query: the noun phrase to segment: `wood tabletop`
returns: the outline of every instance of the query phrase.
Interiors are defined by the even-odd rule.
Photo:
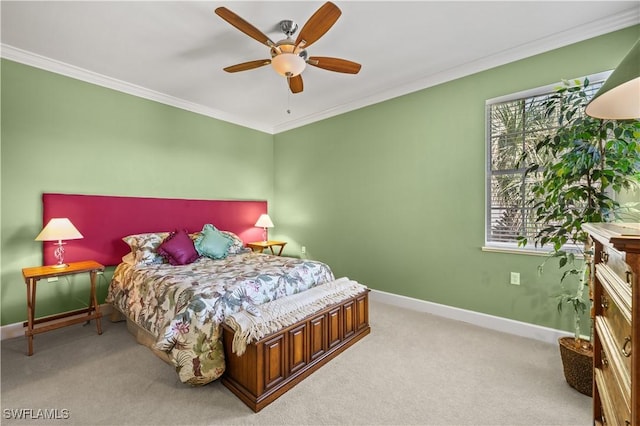
[[[32,278],[43,278],[55,276],[61,276],[65,275],[91,271],[104,270],[105,267],[101,264],[92,260],[86,260],[88,261],[72,262],[68,263],[66,267],[55,267],[54,265],[30,267],[21,269],[25,279]]]
[[[285,245],[288,243],[281,241],[267,240],[269,241],[263,241],[253,242],[247,243],[247,246],[252,247],[259,247],[266,248],[272,246]]]

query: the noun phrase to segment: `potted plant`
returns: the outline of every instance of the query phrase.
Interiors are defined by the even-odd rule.
[[[526,166],[525,176],[535,174],[530,203],[532,219],[539,225],[533,238],[536,247],[550,246],[549,259],[558,259],[562,274],[560,283],[563,290],[557,297],[559,313],[567,303],[574,313],[574,337],[560,339],[559,343],[564,365],[565,377],[569,384],[583,393],[591,395],[592,373],[591,323],[587,339],[581,336],[581,321],[591,304],[589,287],[592,251],[587,233],[582,230],[582,224],[588,222],[609,222],[622,218],[633,211],[633,206],[622,206],[614,197],[623,189],[637,188],[640,182],[640,120],[613,121],[596,119],[585,115],[584,110],[594,91],[586,79],[566,82],[545,100],[543,107],[544,114],[558,123],[558,128],[542,137],[532,149],[522,155],[519,161]],[[529,242],[526,236],[520,236],[517,243],[523,247]]]
[[[593,348],[591,343],[592,329],[590,325],[588,337],[583,337],[582,332],[583,319],[590,304],[589,277],[591,270],[591,258],[592,253],[590,244],[586,242],[584,250],[577,249],[582,252],[583,260],[577,259],[575,253],[560,251],[552,251],[549,258],[560,258],[560,267],[564,269],[561,279],[561,291],[553,296],[557,301],[557,311],[562,314],[564,305],[569,305],[573,316],[574,336],[560,337],[558,340],[564,375],[568,384],[585,395],[592,396],[593,358]],[[543,271],[544,262],[539,268],[541,274]],[[568,280],[567,277],[573,277],[573,280]]]

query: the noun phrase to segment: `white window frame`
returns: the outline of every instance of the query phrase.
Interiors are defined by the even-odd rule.
[[[498,97],[486,100],[485,103],[485,214],[485,241],[482,249],[485,251],[493,251],[523,254],[545,255],[552,249],[548,246],[542,247],[536,247],[531,240],[525,247],[519,247],[516,241],[510,242],[490,241],[492,221],[491,214],[492,207],[491,190],[491,185],[493,173],[492,167],[491,148],[491,106],[497,104],[545,95],[553,93],[562,83],[562,82],[552,84],[543,86]],[[611,74],[612,70],[570,80],[578,80],[582,81],[587,77],[592,84],[603,81]],[[520,169],[519,172],[524,174],[524,169]],[[571,250],[571,246],[566,248]]]

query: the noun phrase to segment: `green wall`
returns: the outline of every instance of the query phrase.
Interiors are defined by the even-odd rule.
[[[25,287],[20,268],[42,264],[40,244],[33,240],[41,228],[41,193],[52,192],[194,198],[268,199],[276,226],[270,235],[290,241],[285,254],[298,256],[300,246],[307,246],[307,257],[326,261],[338,276],[348,276],[379,290],[556,328],[571,329],[569,318],[558,318],[550,292],[557,288],[558,273],[549,273],[538,278],[536,269],[542,257],[483,252],[484,228],[485,155],[484,103],[486,99],[613,68],[640,35],[640,26],[636,26],[322,121],[273,136],[5,60],[1,62],[2,103],[1,178],[1,325],[11,324],[26,319]],[[79,307],[87,296],[82,277],[56,283],[40,283],[38,291],[38,316]],[[508,285],[510,271],[521,272],[522,286]],[[111,268],[100,281],[100,301],[104,300]]]
[[[42,226],[42,192],[210,199],[273,199],[273,136],[182,110],[2,59],[1,232],[1,325],[17,322],[26,319],[26,290],[20,268],[42,264],[41,243],[34,241]],[[84,276],[53,283],[41,282],[38,286],[37,315],[45,315],[80,307],[88,295]],[[112,269],[99,281],[100,300],[104,299]]]
[[[544,257],[483,252],[485,215],[485,100],[500,96],[614,68],[640,35],[640,26],[631,28],[499,67],[276,135],[275,140],[275,214],[278,219],[278,233],[290,241],[289,250],[297,252],[302,245],[306,246],[307,256],[328,262],[338,276],[348,276],[375,289],[461,308],[560,329],[572,330],[569,316],[562,318],[557,315],[555,301],[549,295],[558,290],[557,264],[551,262],[542,276],[538,276],[537,267]],[[509,285],[510,271],[521,273],[521,286]]]

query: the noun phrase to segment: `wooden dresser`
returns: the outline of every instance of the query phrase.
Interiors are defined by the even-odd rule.
[[[583,225],[583,229],[589,233],[594,245],[594,272],[591,276],[595,319],[594,326],[594,343],[593,411],[594,425],[640,426],[640,363],[639,359],[640,343],[640,223],[592,223]]]

